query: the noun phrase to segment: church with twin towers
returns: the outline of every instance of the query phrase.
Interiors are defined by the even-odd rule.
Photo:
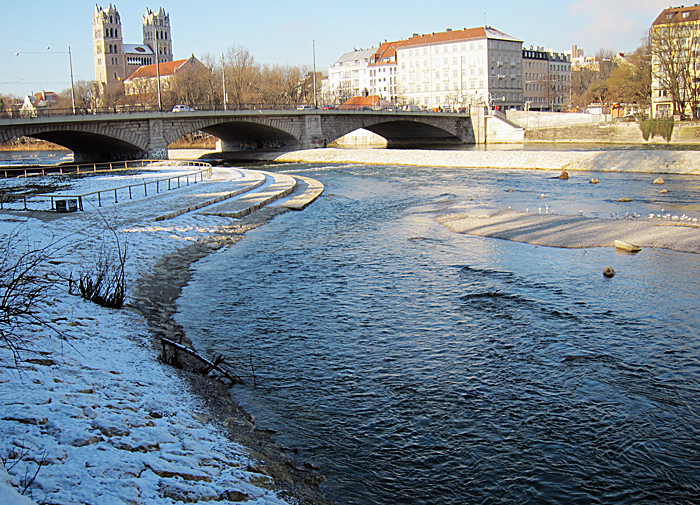
[[[108,88],[112,89],[122,82],[141,66],[155,64],[157,55],[159,64],[173,61],[172,46],[172,38],[169,15],[160,7],[157,13],[147,9],[146,14],[142,16],[143,42],[140,44],[124,43],[120,16],[116,6],[111,5],[106,9],[95,5],[92,24],[93,32],[93,45],[95,80]]]

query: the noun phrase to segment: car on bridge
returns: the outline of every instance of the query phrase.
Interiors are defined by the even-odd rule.
[[[298,105],[297,108],[297,110],[313,110],[311,109],[315,108],[310,105]]]
[[[180,105],[175,105],[172,110],[172,112],[179,112],[190,111],[194,111],[194,109],[186,105],[178,104]]]

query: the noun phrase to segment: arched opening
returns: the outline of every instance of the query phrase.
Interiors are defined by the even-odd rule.
[[[355,130],[333,140],[331,145],[335,147],[341,147],[358,148],[363,147],[374,148],[378,147],[397,148],[434,148],[443,146],[447,147],[461,143],[460,139],[453,134],[441,128],[415,120],[390,120],[371,125],[367,125],[360,129]]]
[[[45,140],[64,147],[74,152],[74,163],[104,162],[129,160],[147,158],[149,153],[139,147],[115,138],[89,132],[75,131],[60,131],[45,132],[29,135],[34,138]]]
[[[226,153],[240,155],[231,157],[238,157],[247,152],[264,152],[277,151],[281,152],[298,149],[300,144],[298,139],[290,134],[274,127],[258,123],[241,121],[216,124],[202,129],[202,131],[220,139],[221,155]]]

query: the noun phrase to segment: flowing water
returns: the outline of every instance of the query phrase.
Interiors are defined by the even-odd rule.
[[[201,352],[229,355],[246,382],[231,389],[234,397],[303,462],[312,463],[327,477],[322,489],[339,504],[590,503],[697,503],[700,499],[700,317],[700,259],[695,255],[648,248],[635,255],[615,253],[612,248],[565,250],[455,234],[436,224],[433,217],[442,213],[506,208],[534,212],[583,213],[608,218],[665,211],[700,217],[698,178],[665,175],[668,197],[661,200],[649,174],[573,174],[569,181],[552,180],[553,173],[367,166],[298,166],[269,168],[315,177],[327,186],[324,195],[302,213],[287,213],[246,234],[244,241],[201,260],[181,298],[178,319]],[[608,264],[618,272],[613,279],[604,279],[601,272]],[[615,202],[620,196],[634,196],[632,204]],[[597,187],[586,182],[594,175],[602,181]]]

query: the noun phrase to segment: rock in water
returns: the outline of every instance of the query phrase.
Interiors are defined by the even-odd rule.
[[[662,194],[664,194],[668,193],[668,190],[667,189],[663,189],[659,192]]]
[[[593,178],[589,180],[590,184],[598,184],[599,182],[600,181],[596,178]]]
[[[569,175],[567,171],[562,171],[560,175],[559,174],[559,179],[563,180],[567,180],[569,179]]]
[[[624,197],[617,199],[617,202],[631,202],[634,200],[630,197]]]
[[[665,184],[665,181],[660,176],[653,181],[653,184]]]
[[[603,271],[603,273],[604,277],[609,278],[611,278],[615,276],[615,270],[608,266],[606,266]]]

